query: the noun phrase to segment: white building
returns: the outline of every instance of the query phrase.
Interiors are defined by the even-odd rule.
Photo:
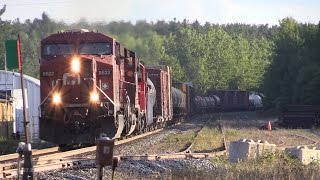
[[[20,73],[15,73],[8,71],[0,70],[0,91],[6,91],[13,99],[13,133],[20,132],[24,133],[23,116],[23,104],[22,97],[21,84]],[[24,86],[26,94],[26,98],[27,102],[26,104],[27,108],[27,115],[30,122],[29,126],[30,128],[31,142],[39,142],[39,116],[40,94],[40,80],[34,78],[26,75],[24,75]]]

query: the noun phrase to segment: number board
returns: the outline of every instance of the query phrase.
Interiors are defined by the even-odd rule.
[[[43,77],[54,76],[54,72],[48,72],[44,71],[43,73],[42,71],[42,75]]]
[[[112,70],[108,69],[103,69],[105,70],[98,70],[98,75],[101,76],[107,76],[112,75]]]

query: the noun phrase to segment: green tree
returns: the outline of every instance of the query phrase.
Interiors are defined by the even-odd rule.
[[[266,75],[264,83],[264,89],[267,99],[269,103],[270,107],[274,107],[278,109],[289,103],[294,103],[293,99],[294,89],[298,75],[299,70],[303,61],[301,54],[301,50],[303,43],[303,39],[301,39],[299,31],[298,24],[293,18],[287,18],[280,21],[280,26],[279,31],[275,39],[275,50],[272,63],[269,68]]]

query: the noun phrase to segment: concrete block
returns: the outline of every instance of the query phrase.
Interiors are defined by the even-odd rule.
[[[285,154],[292,157],[297,157],[302,163],[306,165],[312,163],[319,163],[320,161],[320,149],[315,147],[311,148],[305,147],[307,146],[301,147],[302,146],[298,146],[296,147],[286,148],[285,150]]]
[[[274,153],[276,149],[276,145],[274,144],[270,144],[266,141],[262,141],[260,140],[256,142],[252,140],[242,139],[238,140],[240,141],[234,141],[230,142],[229,151],[229,160],[232,162],[244,161],[249,159],[253,159],[266,153]]]
[[[284,151],[286,155],[290,157],[294,157],[299,158],[300,154],[301,154],[300,151],[302,150],[299,150],[303,147],[299,146],[297,146],[295,147],[285,148],[285,151]]]
[[[275,144],[271,144],[266,141],[264,141],[258,140],[257,143],[257,156],[262,156],[263,154],[270,153],[275,153],[276,149],[276,145]]]

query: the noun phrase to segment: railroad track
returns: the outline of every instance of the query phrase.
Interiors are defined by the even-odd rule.
[[[92,153],[96,151],[96,145],[91,147],[84,148],[63,152],[58,152],[58,147],[51,148],[42,150],[38,150],[33,152],[33,165],[35,173],[40,172],[52,170],[57,170],[75,168],[92,167],[96,167],[95,161],[95,157],[90,156],[90,158],[79,158],[79,155],[88,153]],[[148,160],[181,159],[204,158],[210,158],[216,156],[220,156],[225,154],[225,151],[219,151],[221,152],[198,153],[187,153],[183,152],[172,154],[141,155],[131,155],[133,156],[122,155],[116,156],[119,161],[134,160]],[[0,158],[2,161],[6,161],[9,163],[1,163],[0,168],[0,179],[9,178],[14,178],[21,174],[23,170],[18,171],[18,162],[11,162],[18,159],[18,154],[12,154],[11,155],[1,156]],[[143,138],[150,135],[155,134],[163,130],[164,129],[159,129],[154,131],[131,137],[127,139],[119,140],[115,142],[115,146],[131,142],[135,140]],[[199,134],[206,125],[205,124],[198,133]],[[208,121],[212,120],[212,116]],[[20,161],[21,165],[23,163]]]
[[[315,140],[305,136],[297,134],[288,134],[289,136],[293,136],[299,138],[305,139],[311,142],[312,143],[300,145],[301,146],[314,146],[319,143],[318,142],[318,141]],[[291,147],[295,147],[293,146],[288,146]],[[282,145],[285,145],[285,141],[284,144]]]
[[[190,153],[191,151],[192,146],[194,145],[195,141],[196,140],[198,136],[202,131],[208,124],[211,119],[211,117],[197,132],[196,130],[196,135],[193,141],[190,145],[180,152],[177,153]]]
[[[81,158],[69,158],[73,156],[97,151],[96,150],[96,146],[92,146],[90,147],[84,148],[63,152],[54,152],[55,148],[50,149],[45,149],[42,151],[39,150],[39,155],[35,152],[37,155],[33,158],[34,172],[39,172],[57,169],[63,169],[73,167],[91,166],[95,164],[95,159]],[[0,179],[13,178],[18,176],[18,172],[17,168],[18,166],[18,162],[11,162],[7,163],[1,163],[0,168]],[[127,143],[158,133],[164,129],[162,128],[156,130],[131,137],[127,139],[119,140],[115,142],[115,146],[121,145]],[[7,160],[5,161],[13,160],[18,160],[18,155],[11,154],[4,157],[1,156],[2,160]],[[20,174],[23,171],[21,170]]]
[[[139,160],[144,160],[155,161],[159,160],[182,159],[206,159],[218,156],[222,156],[226,154],[226,150],[222,151],[209,153],[184,153],[170,154],[148,155],[134,155],[129,156],[127,155],[121,156],[116,156],[114,157],[118,159],[118,161]],[[34,165],[34,171],[35,173],[52,170],[56,170],[69,169],[75,168],[77,169],[81,168],[96,167],[96,162],[95,158],[69,158],[65,159],[61,159],[60,161],[51,161],[47,163],[42,164]],[[0,179],[14,178],[17,177],[17,169],[11,169],[3,171],[3,175]],[[23,171],[21,169],[20,173],[21,175]]]
[[[221,151],[208,153],[180,153],[168,154],[150,155],[134,155],[118,156],[116,157],[122,161],[131,160],[148,160],[153,161],[160,160],[179,159],[201,159],[205,158],[205,159],[214,157],[218,156],[222,156],[226,154],[226,151],[225,150]]]
[[[92,153],[96,151],[96,145],[91,147],[84,148],[63,152],[58,152],[58,147],[51,148],[42,150],[38,150],[33,152],[33,165],[35,173],[40,172],[52,170],[57,170],[75,168],[92,167],[96,167],[95,161],[95,157],[90,156],[90,158],[79,158],[79,155],[83,154],[87,157],[86,153]],[[225,151],[220,152],[198,153],[184,153],[184,152],[173,154],[167,154],[145,155],[140,156],[132,155],[133,156],[122,155],[116,156],[119,161],[134,160],[149,160],[172,159],[181,159],[204,158],[208,158],[216,156],[224,155]],[[1,161],[5,161],[8,163],[1,163],[0,168],[0,179],[13,178],[17,178],[18,174],[22,174],[22,169],[18,173],[18,163],[12,161],[17,160],[18,156],[17,154],[10,154],[12,155],[0,156]],[[150,135],[155,134],[163,130],[164,129],[159,129],[154,131],[131,137],[127,139],[119,140],[115,142],[115,146],[131,142],[135,140],[143,138]],[[20,160],[20,162],[22,167],[24,166]],[[210,120],[213,118],[211,116]]]
[[[197,140],[199,135],[200,135],[207,126],[211,124],[213,119],[213,114],[200,129],[196,132],[196,136],[193,141],[186,149],[181,152],[184,153],[191,153],[191,151],[192,147]],[[219,128],[220,132],[222,135],[222,147],[218,149],[228,150],[227,149],[225,134],[225,130],[224,127],[222,123],[219,123]],[[175,153],[177,154],[181,153],[180,151],[179,153]],[[212,152],[214,152],[213,150]]]
[[[197,131],[196,136],[191,144],[184,150],[180,152],[171,154],[165,154],[145,155],[134,155],[120,156],[116,157],[121,161],[134,160],[144,160],[155,161],[160,160],[181,159],[206,159],[218,156],[222,156],[226,155],[227,151],[226,141],[225,134],[225,130],[223,124],[219,123],[219,129],[222,135],[222,148],[223,150],[204,153],[193,153],[192,154],[191,149],[193,145],[196,141],[198,136],[202,133],[203,129],[208,126],[211,122],[213,118],[213,116],[212,115],[201,128]]]
[[[57,147],[51,147],[53,148],[49,148],[37,150],[32,150],[32,153],[33,157],[36,157],[48,154],[56,153],[59,152],[59,148]],[[17,154],[19,153],[16,153],[12,154],[4,155],[0,156],[0,161],[2,164],[6,162],[11,161],[17,160],[19,155]]]
[[[306,136],[294,133],[287,133],[286,136],[290,136],[303,139],[310,141],[312,143],[306,144],[299,144],[299,146],[314,146],[318,144],[318,141],[310,138]],[[283,150],[286,148],[290,147],[294,147],[298,145],[286,145],[287,142],[280,139],[277,139],[281,142],[276,144],[278,149]],[[270,135],[271,133],[266,132],[264,133],[268,136],[272,136],[274,138],[278,138],[280,137],[275,137],[275,135]]]

